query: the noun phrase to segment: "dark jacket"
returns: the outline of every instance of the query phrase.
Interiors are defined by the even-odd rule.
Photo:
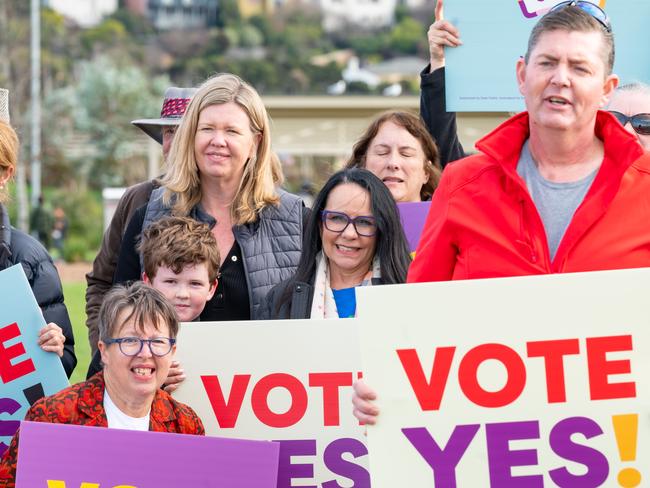
[[[309,319],[310,317],[314,291],[312,278],[312,283],[296,282],[290,279],[284,281],[273,288],[268,294],[260,313],[260,320],[291,319]],[[289,301],[284,301],[280,307],[280,302],[286,294],[288,289],[291,289],[291,296]]]
[[[147,203],[154,188],[159,187],[158,180],[151,180],[129,187],[119,201],[109,226],[104,234],[100,250],[93,262],[93,268],[86,276],[87,285],[86,294],[86,308],[88,336],[92,352],[97,351],[97,342],[99,337],[98,324],[99,311],[105,294],[111,287],[123,236],[127,226],[135,210]]]
[[[430,66],[427,66],[421,73],[420,114],[429,132],[438,147],[441,164],[443,168],[450,162],[466,157],[466,155],[458,137],[455,112],[446,112],[445,89],[445,68],[438,68],[429,74]]]
[[[294,282],[292,279],[286,280],[276,286],[268,293],[264,304],[259,315],[261,320],[302,319],[310,319],[314,290],[313,282],[316,277],[312,276],[309,282]],[[380,278],[372,278],[372,285],[378,285],[382,284]],[[290,299],[284,300],[285,295],[289,289],[291,290]]]
[[[8,212],[5,206],[0,203],[0,271],[16,264],[21,264],[38,304],[42,310],[45,321],[55,323],[62,329],[65,339],[63,355],[61,361],[68,377],[72,374],[77,361],[74,351],[74,339],[72,326],[64,301],[62,286],[56,269],[51,258],[45,249],[37,240],[21,231],[10,226]]]

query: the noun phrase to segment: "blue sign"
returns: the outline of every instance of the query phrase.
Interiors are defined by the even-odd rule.
[[[517,112],[525,110],[524,101],[518,89],[515,68],[517,60],[525,55],[528,37],[537,19],[562,0],[497,0],[487,1],[465,0],[453,0],[445,4],[445,17],[459,29],[463,45],[458,47],[446,49],[446,106],[449,111]],[[650,58],[647,54],[648,24],[650,20],[650,0],[591,0],[605,10],[611,21],[616,47],[616,58],[614,72],[619,75],[622,84],[638,81],[650,83]]]
[[[38,331],[46,325],[42,314],[21,265],[16,265],[0,272],[0,455],[4,452],[30,405],[43,396],[54,394],[69,385],[65,372],[59,358],[55,353],[45,352],[38,346]]]

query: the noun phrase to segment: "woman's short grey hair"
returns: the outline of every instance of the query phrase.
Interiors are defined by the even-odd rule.
[[[134,319],[136,330],[144,333],[145,325],[150,323],[158,330],[162,330],[166,324],[169,330],[169,337],[176,338],[178,331],[178,319],[174,308],[160,292],[152,287],[140,281],[128,285],[116,285],[105,296],[99,314],[99,337],[101,341],[112,338],[126,322]],[[128,312],[127,316],[123,316],[124,312]]]
[[[616,92],[633,92],[642,94],[650,96],[650,85],[638,81],[619,86],[616,90]]]

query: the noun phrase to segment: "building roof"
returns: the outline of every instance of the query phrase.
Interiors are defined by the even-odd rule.
[[[383,76],[395,74],[401,74],[407,76],[417,76],[424,68],[428,63],[428,61],[414,56],[410,56],[406,57],[397,57],[375,64],[366,66],[366,70],[367,70],[379,76]]]

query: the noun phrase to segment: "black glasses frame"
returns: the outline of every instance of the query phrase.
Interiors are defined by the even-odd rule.
[[[557,11],[570,6],[574,6],[579,8],[590,15],[602,25],[609,34],[612,31],[611,24],[608,16],[604,10],[597,5],[588,1],[578,0],[567,0],[559,3],[550,9],[549,12]]]
[[[376,220],[374,216],[359,216],[352,218],[344,212],[333,211],[327,210],[323,210],[321,213],[321,219],[326,229],[332,232],[339,233],[339,234],[345,231],[351,222],[358,235],[366,237],[372,237],[376,235],[377,231],[377,227]],[[327,222],[327,215],[337,215],[345,218],[347,221],[346,225],[340,230],[335,230],[328,227]],[[371,219],[375,225],[375,229],[372,234],[370,234],[359,231],[357,224],[358,219]]]
[[[615,116],[620,123],[624,126],[629,122],[636,133],[643,135],[650,135],[650,113],[641,113],[630,116],[628,116],[617,111],[608,111]]]
[[[176,342],[177,339],[165,337],[158,337],[150,339],[144,339],[137,337],[122,337],[120,338],[108,338],[102,341],[106,344],[118,344],[121,353],[129,357],[137,356],[142,350],[144,343],[147,343],[150,351],[153,356],[160,357],[166,356],[172,349]],[[152,342],[164,339],[169,342],[169,350],[163,354],[155,353],[152,347]],[[139,341],[140,345],[137,352],[130,354],[125,352],[122,347],[122,344],[127,341],[132,341],[134,340]]]

